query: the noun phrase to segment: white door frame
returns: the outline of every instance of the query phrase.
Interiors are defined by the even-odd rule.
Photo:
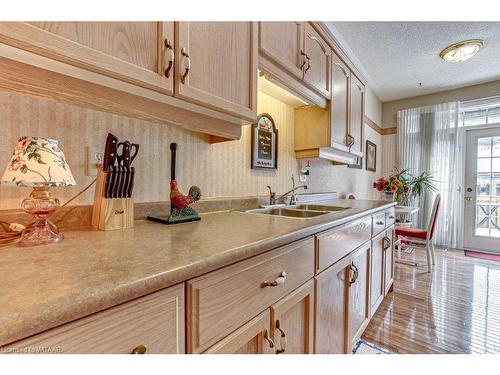
[[[466,142],[465,165],[463,200],[464,225],[463,230],[463,248],[473,250],[481,250],[487,252],[500,253],[500,238],[477,235],[473,232],[476,224],[477,176],[477,139],[483,137],[500,136],[500,126],[496,126],[477,127],[466,129],[466,134],[465,138]],[[498,209],[500,215],[500,206]],[[472,188],[472,191],[467,190]]]

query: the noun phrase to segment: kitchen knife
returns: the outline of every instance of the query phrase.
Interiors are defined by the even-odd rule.
[[[108,169],[107,184],[105,193],[105,197],[108,198],[112,198],[113,190],[114,185],[116,180],[115,166],[114,165],[110,165]]]
[[[123,166],[119,165],[115,167],[116,174],[116,178],[113,189],[112,197],[115,198],[121,198],[121,192],[123,181],[123,176],[122,167]]]
[[[118,140],[113,134],[109,133],[108,134],[105,145],[104,158],[102,168],[103,172],[107,172],[110,166],[114,165],[117,155],[117,150]]]
[[[120,175],[119,184],[117,188],[117,197],[121,198],[126,197],[128,190],[129,176],[130,172],[131,154],[130,154],[132,146],[129,141],[119,142],[119,146],[121,147],[121,152],[117,156],[119,167]],[[133,156],[135,157],[137,153],[137,149]]]

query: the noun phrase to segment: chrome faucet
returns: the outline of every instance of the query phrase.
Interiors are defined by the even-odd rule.
[[[299,189],[302,188],[307,189],[307,185],[300,185],[296,187],[295,186],[295,180],[293,175],[291,176],[292,184],[292,189],[287,192],[276,198],[276,193],[272,191],[271,187],[268,184],[267,188],[269,189],[270,195],[269,204],[271,205],[275,205],[277,201],[284,200],[289,194],[290,196],[290,205],[295,205],[296,203],[296,197],[294,192]]]

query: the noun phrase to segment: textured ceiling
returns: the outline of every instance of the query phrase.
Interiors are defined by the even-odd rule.
[[[382,102],[421,95],[500,79],[500,22],[331,22],[327,24],[348,55],[367,78],[367,82]],[[462,40],[475,38],[484,39],[485,45],[478,54],[467,61],[457,64],[444,62],[439,56],[439,52],[449,45]]]

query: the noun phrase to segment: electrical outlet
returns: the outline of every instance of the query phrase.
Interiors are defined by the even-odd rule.
[[[304,174],[300,174],[299,177],[299,181],[303,183],[307,181],[307,176]]]
[[[102,166],[103,162],[103,152],[101,149],[97,148],[86,147],[87,151],[86,166],[87,173],[85,174],[88,176],[97,176],[97,172],[100,167]]]

